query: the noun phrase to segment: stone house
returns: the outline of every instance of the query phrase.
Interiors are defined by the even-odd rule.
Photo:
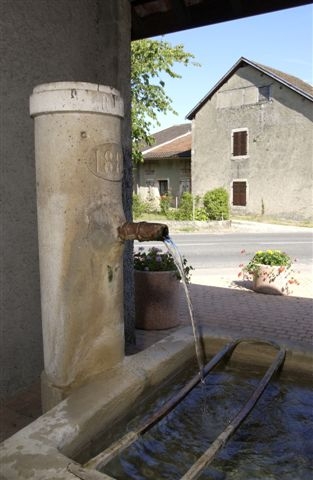
[[[312,122],[313,112],[312,108],[313,94],[312,86],[295,77],[254,62],[242,57],[235,64],[194,108],[190,112],[186,118],[192,121],[192,193],[198,195],[202,195],[209,190],[219,187],[225,187],[229,193],[231,210],[233,214],[265,215],[284,219],[308,220],[312,218],[312,171],[313,149]]]
[[[152,146],[148,147],[143,150],[144,163],[136,165],[134,176],[134,191],[142,196],[145,199],[152,191],[156,196],[169,195],[172,197],[172,202],[173,206],[178,206],[181,195],[185,192],[191,192],[191,124],[187,123],[170,127],[158,132],[153,135],[155,142]]]

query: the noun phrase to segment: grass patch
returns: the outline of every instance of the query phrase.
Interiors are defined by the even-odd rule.
[[[153,212],[155,213],[144,213],[138,217],[135,218],[136,221],[153,221],[157,220],[160,221],[164,221],[168,220],[166,216],[164,214],[157,212]]]
[[[178,226],[177,231],[187,233],[192,233],[197,231],[197,229],[193,227],[183,227],[179,228]]]

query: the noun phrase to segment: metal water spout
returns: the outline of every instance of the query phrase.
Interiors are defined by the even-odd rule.
[[[118,227],[118,235],[121,240],[137,240],[141,242],[146,241],[162,241],[169,236],[169,230],[167,225],[158,223],[140,222],[136,223],[132,222],[125,222],[122,226]]]

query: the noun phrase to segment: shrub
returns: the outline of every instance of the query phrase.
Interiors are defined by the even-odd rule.
[[[190,192],[184,192],[181,197],[180,206],[177,210],[168,210],[166,213],[167,218],[180,221],[186,221],[193,220],[204,221],[208,220],[207,214],[204,208],[199,206],[201,202],[201,197],[199,196],[194,197]],[[194,213],[194,218],[192,217]]]
[[[171,196],[167,195],[164,195],[160,197],[160,206],[161,212],[165,215],[167,215],[169,211],[169,209],[171,205],[171,200],[172,200]]]
[[[175,214],[175,219],[178,220],[192,220],[193,216],[193,198],[192,194],[188,192],[184,192],[181,197],[181,199],[179,208]]]
[[[195,213],[195,220],[200,221],[207,221],[208,219],[208,217],[205,208],[201,207],[200,208],[196,208]]]
[[[206,212],[208,219],[213,220],[225,220],[229,219],[229,196],[227,191],[223,188],[216,188],[216,189],[209,191],[204,195],[203,202],[204,208]]]
[[[142,201],[139,195],[135,194],[133,194],[133,201],[132,206],[133,216],[135,219],[138,218],[143,215],[146,211],[146,206],[145,202]]]

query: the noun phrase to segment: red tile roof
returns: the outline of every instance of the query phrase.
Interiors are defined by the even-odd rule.
[[[155,141],[154,145],[145,148],[142,153],[145,160],[151,159],[174,158],[191,158],[191,124],[180,124],[182,125],[177,125],[153,134]]]

